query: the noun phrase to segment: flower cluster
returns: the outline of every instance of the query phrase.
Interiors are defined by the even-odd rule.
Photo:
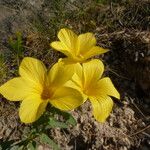
[[[48,103],[57,108],[65,111],[72,110],[81,105],[87,100],[89,99],[93,107],[93,114],[96,120],[100,122],[104,122],[109,115],[111,111],[113,106],[113,102],[111,96],[120,99],[120,95],[109,78],[107,77],[102,78],[104,70],[104,66],[102,62],[98,59],[89,59],[93,56],[107,52],[109,50],[96,46],[96,40],[93,34],[89,33],[81,34],[78,37],[75,33],[68,29],[64,28],[59,31],[58,35],[59,41],[52,42],[50,45],[56,50],[61,52],[67,56],[66,58],[60,58],[56,64],[54,64],[50,70],[47,70],[45,66],[41,61],[34,58],[29,57],[25,57],[22,61],[19,68],[19,75],[21,76],[12,79],[7,82],[0,87],[0,93],[7,99],[11,101],[22,101],[19,111],[19,115],[22,122],[27,123],[31,123],[35,121],[42,115],[45,110]]]

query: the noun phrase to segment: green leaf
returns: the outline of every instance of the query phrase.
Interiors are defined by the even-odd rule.
[[[6,150],[24,150],[25,148],[23,145],[21,146],[16,145],[14,146],[9,149]]]
[[[16,150],[23,150],[24,148],[23,144],[22,146],[21,146]]]
[[[56,143],[45,134],[44,133],[40,135],[40,139],[43,144],[46,144],[52,147],[53,150],[60,150],[60,149]]]
[[[66,123],[58,121],[57,120],[53,118],[49,118],[48,125],[53,128],[57,127],[62,128],[68,128],[68,125]]]
[[[67,120],[66,121],[67,124],[70,125],[68,124],[75,126],[77,123],[73,116],[71,114],[67,113],[66,116]]]
[[[36,143],[37,142],[33,141],[31,142],[27,145],[27,149],[30,150],[36,150]]]
[[[53,107],[51,110],[51,111],[53,114],[57,114],[63,116],[64,119],[66,124],[69,125],[73,125],[74,127],[77,123],[73,116],[69,113],[67,112],[65,112]]]

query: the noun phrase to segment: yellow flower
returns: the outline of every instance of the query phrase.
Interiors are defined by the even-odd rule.
[[[112,96],[118,99],[120,99],[120,96],[118,92],[115,88],[113,84],[110,79],[111,78],[105,77],[101,79],[104,70],[104,66],[103,64],[100,60],[96,59],[95,59],[85,63],[76,65],[76,73],[73,75],[72,80],[67,82],[66,85],[67,86],[74,88],[78,90],[85,96],[85,100],[87,100],[88,97],[91,102],[93,107],[93,114],[96,120],[97,120],[100,122],[104,122],[109,115],[111,111],[113,106],[113,102],[110,96]]]
[[[58,37],[60,41],[57,41],[53,42],[50,44],[51,46],[52,47],[58,51],[59,51],[65,54],[68,58],[65,58],[64,60],[71,63],[79,62],[83,62],[88,59],[96,55],[102,54],[107,52],[109,50],[99,47],[100,46],[96,46],[96,38],[95,38],[93,33],[90,33],[80,34],[78,37],[75,33],[68,29],[64,28],[60,30],[58,34]]]
[[[7,99],[11,101],[22,101],[19,111],[19,115],[22,122],[27,123],[31,123],[37,120],[42,114],[44,112],[48,102],[52,104],[53,106],[62,110],[71,110],[77,107],[82,103],[83,103],[83,98],[81,94],[76,90],[72,88],[62,86],[72,77],[74,71],[73,70],[68,70],[67,66],[63,66],[63,64],[59,62],[60,63],[56,63],[51,69],[48,73],[47,70],[44,64],[40,61],[34,58],[27,57],[25,58],[24,58],[19,68],[19,72],[20,76],[12,79],[4,84],[0,87],[0,93]]]

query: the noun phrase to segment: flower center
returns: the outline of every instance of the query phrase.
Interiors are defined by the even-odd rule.
[[[94,85],[93,84],[89,84],[91,85],[85,86],[83,88],[83,93],[86,95],[90,96],[94,95],[95,91],[96,90]]]
[[[86,95],[89,95],[89,91],[87,89],[83,89],[83,93]]]
[[[42,95],[41,93],[41,98],[44,100],[50,99],[51,98],[53,94],[52,90],[51,90],[47,87],[46,86],[43,90]]]

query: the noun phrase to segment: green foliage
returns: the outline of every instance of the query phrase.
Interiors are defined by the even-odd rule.
[[[27,145],[27,149],[30,150],[36,150],[37,148],[36,142],[34,141],[33,141],[29,142],[29,144]]]
[[[66,112],[63,111],[63,112],[58,109],[54,107],[53,108],[52,106],[51,111],[53,114],[58,114],[59,116],[63,116],[64,118],[65,123],[68,127],[70,125],[74,126],[78,123],[76,121],[70,113]]]
[[[24,131],[21,141],[16,142],[14,141],[6,141],[1,144],[2,150],[6,149],[5,150],[26,150],[26,149],[31,150],[36,150],[38,145],[41,144],[41,145],[43,144],[49,146],[54,150],[58,150],[60,149],[58,145],[54,142],[54,140],[50,138],[47,134],[49,130],[49,129],[56,128],[66,129],[67,128],[70,126],[74,126],[76,125],[76,121],[73,117],[72,115],[67,112],[59,111],[61,110],[49,106],[47,111],[35,122],[29,127],[27,127]]]
[[[40,140],[43,144],[52,145],[50,146],[54,149],[52,150],[59,150],[60,149],[56,143],[52,140],[45,134],[41,134],[40,136]]]
[[[15,54],[18,65],[19,65],[19,58],[23,56],[23,53],[25,49],[24,50],[23,42],[22,33],[20,32],[16,32],[14,39],[13,37],[11,37],[9,38],[8,43],[13,53]]]

